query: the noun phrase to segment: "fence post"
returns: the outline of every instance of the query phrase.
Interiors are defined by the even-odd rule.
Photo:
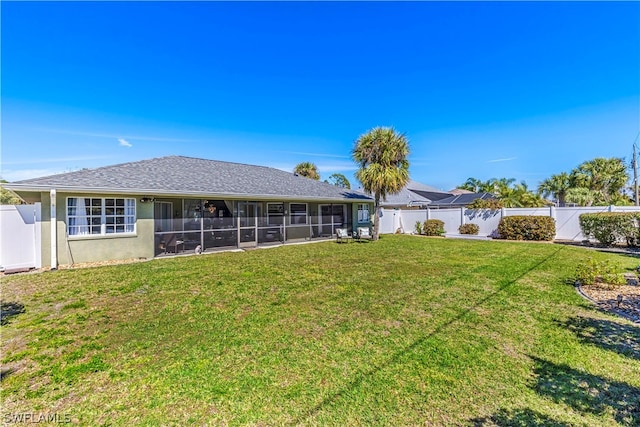
[[[461,218],[460,216],[461,220],[461,225],[464,225],[465,223],[465,218],[464,209],[466,208],[462,207],[460,208],[461,212]]]
[[[556,206],[552,205],[550,207],[550,216],[554,221],[555,224],[556,222],[556,212],[555,207]],[[557,239],[558,233],[558,228],[556,227],[555,226],[556,232],[554,236],[554,240]]]
[[[50,238],[51,242],[50,247],[51,252],[50,265],[50,270],[57,270],[58,263],[57,254],[57,210],[56,190],[51,188],[50,193],[50,233]]]
[[[426,219],[429,220],[430,218],[430,210],[428,206],[427,205]]]
[[[614,211],[614,207],[613,205],[609,205],[608,210],[608,212],[612,212]]]

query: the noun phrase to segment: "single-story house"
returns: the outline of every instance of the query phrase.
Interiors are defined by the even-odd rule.
[[[421,209],[426,207],[435,201],[450,197],[452,193],[441,191],[436,188],[411,180],[406,186],[401,189],[399,193],[387,195],[386,200],[381,200],[381,207],[387,208],[404,209]]]
[[[120,259],[149,258],[184,252],[203,252],[229,248],[243,248],[334,237],[336,228],[348,228],[350,232],[358,227],[371,226],[370,214],[373,210],[373,200],[364,194],[268,167],[178,156],[170,156],[66,173],[4,184],[30,203],[40,202],[42,206],[42,265],[55,268],[59,265]]]

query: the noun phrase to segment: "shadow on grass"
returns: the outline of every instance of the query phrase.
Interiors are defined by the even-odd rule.
[[[9,376],[15,372],[14,368],[6,368],[2,367],[4,368],[0,368],[0,382],[4,380]]]
[[[640,388],[632,386],[626,383],[615,381],[577,370],[563,364],[557,364],[535,357],[531,357],[535,362],[535,372],[537,379],[534,388],[539,394],[552,398],[555,402],[565,404],[582,413],[590,413],[599,415],[609,412],[620,425],[634,426],[640,425]]]
[[[548,416],[527,408],[522,409],[512,410],[501,409],[494,414],[488,417],[472,419],[470,422],[474,427],[491,426],[498,426],[502,427],[511,426],[531,426],[554,427],[570,427],[573,425],[555,420]]]
[[[23,304],[16,302],[0,302],[0,324],[4,325],[8,324],[11,319],[17,315],[25,312],[25,308]]]
[[[437,326],[432,332],[417,339],[414,342],[392,354],[387,360],[358,375],[343,387],[332,394],[326,397],[319,403],[302,414],[293,421],[291,425],[296,425],[303,424],[305,420],[319,413],[323,408],[331,405],[342,397],[358,387],[367,379],[372,377],[381,371],[394,364],[399,362],[404,356],[418,347],[431,338],[443,332],[450,326],[463,318],[471,312],[497,296],[512,285],[557,255],[557,253],[565,248],[560,247],[548,256],[538,261],[533,265],[522,272],[514,278],[507,280],[500,285],[498,289],[466,308],[457,315]]]
[[[564,322],[557,322],[560,326],[573,332],[582,342],[594,345],[607,350],[615,352],[634,359],[640,359],[640,326],[621,324],[610,320],[596,319],[577,316],[579,317],[571,318]]]

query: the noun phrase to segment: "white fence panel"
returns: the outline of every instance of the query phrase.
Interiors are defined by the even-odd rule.
[[[420,210],[408,210],[402,211],[401,218],[402,219],[401,224],[403,227],[403,233],[407,234],[415,232],[415,225],[419,220],[422,224],[427,218],[427,211],[422,209]]]
[[[550,216],[556,219],[556,240],[567,240],[580,241],[585,239],[581,231],[579,223],[579,216],[584,213],[609,212],[629,212],[640,211],[640,207],[632,206],[597,206],[599,207],[523,208],[508,208],[500,210],[472,210],[456,208],[446,209],[416,210],[394,210],[388,209],[384,210],[384,215],[381,219],[381,233],[394,233],[400,227],[404,233],[413,233],[415,228],[415,221],[423,222],[427,219],[438,219],[444,221],[446,234],[458,234],[458,228],[463,222],[477,224],[480,229],[478,235],[483,236],[492,236],[497,232],[498,224],[503,216],[525,215],[536,216]]]
[[[382,234],[394,234],[398,226],[400,219],[401,211],[397,210],[389,209],[381,209],[382,216],[378,216],[377,218],[380,222],[379,233]]]
[[[465,224],[475,224],[479,226],[478,236],[493,236],[497,233],[497,229],[502,216],[501,210],[479,209],[475,210],[469,209],[465,209],[464,216],[465,214]]]
[[[0,205],[0,268],[6,271],[14,269],[31,268],[41,268],[41,204],[37,203],[33,205]]]
[[[458,229],[462,222],[462,216],[463,214],[460,208],[452,208],[450,209],[439,209],[429,210],[429,219],[438,219],[444,222],[445,233],[450,234],[457,234],[459,233]]]
[[[579,223],[579,216],[584,213],[592,213],[605,212],[609,211],[609,207],[605,206],[599,206],[597,207],[564,207],[555,209],[556,229],[556,240],[564,240],[581,241],[586,239],[581,230]]]

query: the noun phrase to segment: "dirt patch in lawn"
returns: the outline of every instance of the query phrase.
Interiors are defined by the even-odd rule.
[[[614,313],[640,324],[640,286],[636,285],[612,286],[597,284],[595,285],[583,285],[577,287],[579,293],[596,304],[600,308],[608,312]]]

